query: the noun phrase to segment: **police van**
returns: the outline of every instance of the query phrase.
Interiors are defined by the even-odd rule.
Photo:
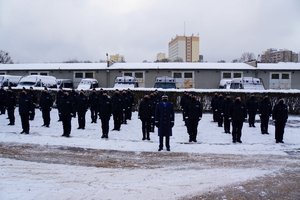
[[[100,87],[99,86],[99,84],[97,80],[96,79],[86,78],[85,79],[81,79],[81,80],[78,86],[77,85],[77,90],[88,90],[96,88]]]
[[[265,88],[261,80],[262,79],[250,77],[244,77],[242,78],[236,78],[232,79],[231,83],[230,84],[230,89],[241,89],[258,90],[264,90]]]
[[[137,79],[135,77],[127,76],[124,76],[120,77],[116,77],[115,80],[114,88],[134,88],[139,86],[138,83]]]
[[[17,86],[19,81],[20,81],[21,77],[21,76],[5,75],[0,75],[0,87],[7,87],[9,86],[13,87]]]
[[[23,87],[27,89],[31,87],[36,88],[45,88],[43,87],[50,88],[57,88],[57,84],[56,79],[54,76],[33,75],[29,75],[29,76],[22,77],[19,82],[17,86],[17,88],[23,88]]]
[[[163,77],[158,77],[156,78],[154,88],[170,89],[176,89],[176,83],[174,78],[166,76],[161,76]]]

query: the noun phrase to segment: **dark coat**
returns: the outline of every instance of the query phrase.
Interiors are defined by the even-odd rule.
[[[31,99],[29,95],[22,92],[21,91],[19,98],[19,111],[20,115],[29,115],[29,113],[32,109],[32,103]]]
[[[42,92],[41,96],[40,97],[40,101],[39,105],[42,110],[51,110],[52,104],[53,106],[53,100],[51,94],[47,92]]]
[[[88,108],[88,100],[87,96],[86,96],[82,93],[81,93],[75,97],[76,101],[76,111],[79,112],[86,112]]]
[[[251,96],[249,100],[248,99],[246,104],[247,108],[247,112],[251,114],[256,114],[258,109],[258,103],[255,98],[256,97]]]
[[[121,95],[119,94],[114,94],[114,96],[112,98],[112,113],[119,113],[123,111],[123,99]]]
[[[197,100],[193,99],[188,103],[190,104],[186,105],[186,115],[184,116],[189,117],[187,118],[193,120],[197,120],[199,121],[202,116],[203,107],[201,103]]]
[[[286,104],[284,104],[284,103],[280,101],[279,103],[274,106],[272,114],[272,119],[278,122],[286,122],[288,118],[288,110]]]
[[[245,105],[240,101],[235,100],[230,109],[230,117],[232,120],[233,121],[245,121],[245,120],[247,117],[247,111]]]
[[[232,104],[232,100],[230,98],[226,98],[224,101],[222,111],[223,109],[223,113],[224,117],[228,118],[230,115],[230,111]]]
[[[96,110],[97,108],[99,99],[97,94],[95,93],[97,92],[93,92],[89,95],[88,102],[91,109]]]
[[[64,117],[68,117],[75,116],[75,110],[74,106],[75,104],[73,100],[73,99],[74,98],[69,95],[64,95],[62,99],[61,100],[61,115]]]
[[[100,100],[98,106],[98,112],[101,119],[109,119],[112,113],[112,103],[111,98],[105,95],[103,95]]]
[[[272,106],[270,100],[267,98],[265,98],[260,102],[259,107],[259,111],[262,116],[270,117],[272,113]]]
[[[153,107],[153,105],[150,99],[146,98],[144,98],[140,103],[138,113],[138,115],[141,120],[147,120],[151,119],[153,110],[152,105]]]
[[[155,123],[158,128],[158,136],[172,136],[172,128],[174,125],[174,113],[173,104],[169,102],[161,102],[156,105],[155,118]]]
[[[8,92],[7,90],[6,96],[6,100],[5,104],[8,109],[11,109],[15,107],[16,105],[16,96],[14,92],[10,90]]]

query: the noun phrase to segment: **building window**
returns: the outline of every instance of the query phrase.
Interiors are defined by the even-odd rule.
[[[74,77],[75,79],[90,78],[94,78],[94,72],[74,72]]]
[[[231,73],[228,73],[224,72],[223,75],[223,79],[227,79],[225,78],[230,79],[231,77]]]
[[[48,76],[49,74],[50,73],[46,71],[38,72],[40,71],[36,71],[32,72],[29,72],[29,75],[39,75]]]
[[[233,73],[233,78],[241,78],[242,77],[242,73],[238,72],[239,73]]]
[[[136,72],[135,75],[136,78],[143,78],[143,73],[141,72]]]
[[[193,73],[191,72],[185,72],[184,74],[184,78],[193,78]]]
[[[83,78],[83,73],[81,72],[76,72],[75,74],[75,78]]]
[[[85,78],[94,78],[94,74],[91,72],[86,72],[85,74]]]
[[[173,78],[182,78],[182,73],[174,72],[173,74]]]
[[[243,72],[234,72],[231,71],[227,72],[222,72],[221,75],[221,79],[227,79],[238,78],[242,78],[243,76]]]
[[[129,76],[133,77],[133,73],[131,72],[124,72],[123,75],[125,76]]]
[[[290,74],[287,74],[283,73],[282,75],[282,79],[290,79]]]
[[[279,79],[279,74],[272,74],[271,77],[271,79]]]

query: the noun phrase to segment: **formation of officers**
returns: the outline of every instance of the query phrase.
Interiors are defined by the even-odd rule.
[[[224,123],[224,132],[230,134],[230,124],[232,124],[232,142],[235,143],[237,142],[242,143],[241,139],[242,133],[243,124],[248,116],[248,121],[249,127],[255,127],[255,116],[258,114],[260,118],[260,124],[261,134],[269,134],[268,129],[268,125],[271,116],[275,124],[275,137],[276,143],[284,143],[283,138],[285,126],[288,118],[288,110],[287,106],[281,97],[278,101],[273,107],[268,96],[266,96],[259,102],[254,95],[251,95],[250,98],[243,102],[240,97],[236,97],[233,101],[228,95],[225,99],[222,95],[215,94],[211,102],[211,106],[213,114],[213,121],[217,123],[219,127],[223,127]]]
[[[76,92],[73,90],[59,90],[56,95],[55,99],[58,112],[58,117],[63,126],[63,137],[70,137],[71,131],[71,122],[72,118],[77,117],[78,121],[78,129],[85,129],[86,121],[86,113],[89,108],[91,115],[91,123],[97,123],[98,116],[101,121],[102,134],[102,138],[108,138],[109,130],[109,122],[112,115],[115,126],[111,129],[119,132],[122,124],[127,124],[127,120],[131,120],[134,103],[134,96],[130,90],[115,91],[110,98],[107,92],[101,89],[100,91],[92,90],[88,96],[82,91]],[[271,116],[275,123],[275,135],[276,143],[283,143],[284,128],[288,118],[288,109],[282,98],[274,107],[267,96],[259,102],[253,95],[244,102],[239,96],[233,100],[228,96],[224,98],[222,95],[215,94],[211,101],[211,106],[213,114],[213,121],[217,123],[219,127],[224,127],[224,132],[232,135],[232,143],[242,143],[241,139],[243,123],[248,119],[249,127],[255,127],[255,117],[258,113],[260,118],[262,134],[268,134],[268,128],[269,120]],[[29,134],[30,128],[29,122],[35,118],[35,108],[39,108],[42,113],[43,123],[43,127],[50,127],[50,112],[53,105],[54,99],[50,92],[45,88],[38,99],[32,88],[28,90],[24,88],[19,94],[18,99],[15,93],[9,88],[5,91],[2,87],[0,90],[0,114],[5,114],[6,110],[9,121],[9,125],[15,125],[15,117],[14,113],[17,102],[19,106],[19,113],[22,125],[22,129],[21,134]],[[169,102],[167,95],[160,96],[156,91],[152,93],[143,97],[139,104],[138,111],[138,117],[142,123],[142,140],[150,140],[150,132],[154,132],[154,128],[158,127],[159,145],[159,151],[163,150],[163,138],[165,138],[165,145],[167,150],[170,151],[170,138],[174,124],[174,111],[173,104]],[[185,92],[180,100],[180,105],[182,109],[183,120],[185,124],[190,142],[197,142],[198,125],[203,113],[203,106],[198,96],[192,93]]]

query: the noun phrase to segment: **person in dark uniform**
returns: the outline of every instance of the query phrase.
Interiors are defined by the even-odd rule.
[[[216,118],[218,123],[218,127],[222,127],[223,125],[223,109],[224,99],[222,94],[220,94],[217,101],[216,102]]]
[[[230,97],[228,96],[227,96],[224,101],[223,107],[222,111],[223,109],[223,114],[222,114],[224,118],[224,132],[230,134],[230,108],[232,105],[232,101]]]
[[[63,132],[62,136],[66,137],[70,137],[71,129],[71,123],[72,117],[75,117],[74,100],[70,95],[68,91],[65,91],[62,99],[61,100],[61,116],[63,127]]]
[[[142,122],[142,133],[143,135],[142,140],[150,140],[150,132],[151,126],[152,108],[152,104],[150,100],[150,96],[149,95],[145,95],[143,99],[140,103],[138,113],[138,117]]]
[[[35,110],[37,102],[37,98],[36,94],[33,89],[31,86],[29,92],[28,90],[28,95],[30,99],[31,103],[32,108],[31,106],[30,111],[29,120],[33,121],[35,117]]]
[[[158,151],[164,150],[163,149],[163,139],[165,136],[166,140],[166,145],[167,151],[170,151],[170,136],[172,136],[172,129],[174,125],[174,113],[173,104],[169,102],[168,101],[168,97],[167,95],[163,95],[162,98],[162,102],[161,102],[156,105],[155,118],[155,124],[158,129],[159,143],[159,147]]]
[[[103,92],[103,94],[101,98],[99,99],[98,103],[98,110],[99,116],[101,120],[102,136],[101,138],[108,138],[109,128],[109,122],[112,112],[112,104],[111,99],[108,95],[107,92]]]
[[[219,94],[215,93],[214,96],[211,101],[211,105],[213,116],[213,121],[215,122],[219,121],[217,119],[217,109],[218,95]]]
[[[5,108],[6,100],[6,93],[8,93],[4,90],[3,86],[1,86],[0,91],[0,115],[5,114],[5,109],[6,107]]]
[[[286,104],[285,104],[283,99],[280,99],[276,105],[274,107],[272,113],[272,119],[274,120],[275,124],[275,137],[276,143],[284,143],[283,138],[285,126],[288,118],[288,109]]]
[[[250,99],[248,99],[246,104],[248,116],[249,127],[255,127],[255,118],[258,108],[258,104],[254,95],[251,95]]]
[[[157,98],[157,94],[154,92],[150,94],[150,101],[152,105],[152,109],[151,124],[150,132],[154,132],[155,128],[155,117],[154,119],[156,106],[159,102],[159,99]]]
[[[88,107],[88,99],[86,95],[84,93],[82,89],[79,94],[79,95],[76,96],[76,108],[78,119],[78,129],[85,129],[86,120],[85,118]]]
[[[113,130],[121,131],[120,130],[122,117],[123,111],[123,98],[121,96],[119,91],[117,90],[116,90],[112,98],[112,111],[114,123],[114,127]]]
[[[27,94],[26,90],[23,89],[21,93],[20,92],[19,101],[19,114],[21,118],[22,128],[23,129],[21,133],[22,134],[29,134],[30,127],[29,120],[30,120],[29,117],[32,111],[32,102],[31,97]]]
[[[9,120],[9,124],[7,125],[15,125],[15,117],[14,113],[16,105],[16,96],[14,92],[12,91],[10,87],[9,87],[6,94],[5,104],[7,109],[8,118]]]
[[[241,139],[243,123],[247,117],[247,111],[245,106],[242,102],[240,97],[237,97],[232,105],[230,109],[230,119],[232,119],[232,139],[233,143],[240,142],[238,143],[242,143]]]
[[[189,96],[188,92],[185,91],[180,100],[180,106],[182,111],[183,121],[185,121],[186,117],[186,112],[185,108],[186,110],[186,105],[188,104],[187,102],[189,98]]]
[[[123,90],[122,92],[122,96],[121,94],[123,103],[122,116],[121,123],[123,124],[127,124],[127,120],[128,116],[126,115],[128,115],[128,111],[131,105],[130,105],[131,103],[129,98],[126,92],[126,90]]]
[[[64,93],[62,89],[60,88],[56,95],[56,104],[58,112],[58,114],[59,118],[58,121],[62,121],[61,116],[61,101],[64,95]]]
[[[264,134],[269,134],[268,131],[268,127],[269,119],[272,113],[272,106],[270,101],[268,97],[269,96],[265,96],[261,102],[260,101],[259,108],[261,124],[261,133]]]
[[[50,119],[50,114],[51,108],[53,105],[53,101],[52,97],[47,88],[45,88],[40,97],[40,101],[39,105],[42,112],[42,114],[43,122],[44,122],[42,126],[49,127],[51,118]]]
[[[198,124],[202,117],[203,106],[202,106],[201,102],[197,100],[197,97],[193,95],[191,98],[191,100],[187,106],[186,107],[186,113],[185,118],[186,116],[186,121],[188,129],[189,138],[189,142],[197,142],[197,135],[198,129],[197,131]]]
[[[89,105],[91,114],[91,123],[97,123],[97,110],[98,100],[99,100],[95,89],[95,87],[89,96],[88,101],[89,101]],[[100,92],[102,92],[101,90]]]
[[[131,120],[132,116],[132,108],[134,105],[134,96],[129,88],[126,92],[128,97],[128,101],[129,101],[127,110],[126,111],[126,118],[127,120]]]

